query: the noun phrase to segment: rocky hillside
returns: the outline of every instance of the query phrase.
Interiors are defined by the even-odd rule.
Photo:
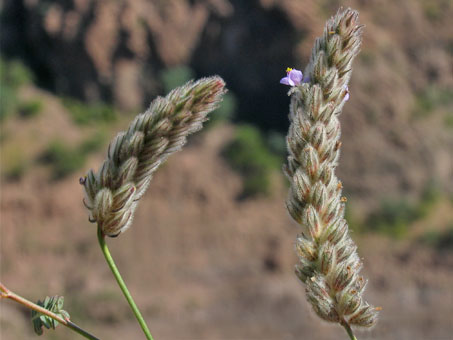
[[[16,112],[0,121],[0,223],[1,282],[32,301],[54,294],[65,295],[65,306],[74,320],[103,339],[141,338],[141,334],[97,248],[94,225],[88,223],[78,179],[89,168],[101,165],[108,139],[126,127],[133,114],[144,110],[155,95],[165,92],[165,74],[182,66],[196,77],[217,73],[224,77],[238,104],[234,123],[246,121],[260,126],[266,133],[287,131],[287,88],[278,83],[288,65],[304,69],[315,37],[320,34],[326,18],[336,12],[340,1],[255,0],[251,1],[225,0],[112,1],[84,0],[7,0],[2,3],[0,35],[2,59],[19,59],[34,71],[35,83],[17,88],[2,79],[1,104],[17,90]],[[350,0],[347,5],[358,9],[366,27],[362,52],[354,65],[350,98],[342,116],[342,153],[338,170],[352,211],[350,222],[357,220],[389,222],[396,230],[410,221],[405,240],[396,241],[378,234],[353,233],[365,262],[364,274],[369,280],[366,299],[383,309],[378,327],[369,332],[358,333],[358,339],[447,339],[453,334],[451,292],[453,278],[452,235],[443,232],[453,224],[453,23],[453,5],[449,0],[379,1]],[[108,240],[116,260],[156,339],[212,340],[299,339],[329,340],[347,338],[343,331],[320,322],[309,309],[304,292],[292,271],[296,260],[292,245],[298,231],[283,207],[287,189],[283,179],[275,174],[271,196],[239,200],[243,180],[221,156],[224,146],[234,137],[235,125],[223,123],[192,137],[184,150],[159,169],[139,207],[133,226],[117,239]],[[10,301],[0,301],[0,339],[30,339],[33,335],[28,313]],[[416,221],[408,204],[417,203],[426,187],[441,188],[440,199],[420,207]],[[74,339],[79,338],[61,327],[44,335],[49,339]],[[114,122],[111,105],[124,114]],[[384,212],[379,209],[382,200],[390,203]]]
[[[241,179],[220,156],[223,147],[232,137],[233,127],[218,126],[192,137],[189,144],[158,170],[146,195],[142,198],[132,227],[116,239],[108,239],[112,252],[156,339],[187,340],[237,339],[242,340],[265,339],[271,340],[308,338],[318,340],[346,339],[342,329],[328,326],[315,317],[305,300],[304,289],[293,273],[293,266],[296,261],[293,245],[298,229],[290,219],[284,207],[286,188],[277,178],[272,196],[239,201],[235,198],[241,193]],[[85,171],[81,169],[61,180],[51,179],[48,167],[33,162],[20,179],[3,181],[1,193],[1,281],[18,293],[32,300],[42,299],[47,295],[59,294],[65,296],[65,307],[73,320],[103,339],[140,339],[142,335],[108,269],[97,244],[95,226],[87,222],[87,212],[81,201],[83,194],[77,178]],[[364,275],[370,280],[366,295],[368,300],[384,308],[378,326],[370,332],[358,332],[359,339],[446,339],[453,332],[450,317],[453,311],[448,297],[451,293],[453,253],[443,248],[435,249],[417,243],[417,235],[412,233],[410,239],[398,243],[384,237],[354,235],[365,262]],[[49,141],[38,133],[46,126],[52,126],[59,138],[76,145],[85,137],[71,122],[58,100],[43,92],[30,93],[48,99],[42,113],[25,124],[23,118],[11,119],[4,125],[8,132],[22,122],[22,129],[18,135],[8,134],[3,145],[5,149],[14,141],[33,146],[28,153],[39,154]],[[0,301],[0,333],[3,339],[29,339],[33,337],[29,313],[10,301]],[[440,228],[451,220],[452,203],[440,202],[419,224],[419,235],[426,233],[426,226]],[[79,339],[77,335],[59,326],[56,331],[48,331],[44,336],[48,339]],[[90,156],[83,168],[98,167],[104,155],[98,153]],[[60,135],[65,129],[73,133]]]
[[[306,2],[286,0],[238,1],[232,0],[110,1],[76,0],[57,2],[42,0],[6,2],[3,7],[1,44],[3,55],[10,57],[21,57],[36,72],[38,83],[58,94],[75,96],[91,102],[100,100],[113,103],[120,109],[137,111],[147,106],[154,95],[163,92],[162,72],[181,65],[188,65],[196,76],[219,74],[226,79],[231,93],[238,98],[237,120],[250,121],[268,130],[286,131],[288,124],[286,116],[288,101],[285,88],[278,83],[287,66],[302,68],[307,61],[315,37],[320,34],[326,18],[336,11],[339,1]],[[358,207],[367,210],[378,205],[383,198],[407,196],[417,198],[428,183],[435,182],[449,192],[453,192],[453,116],[453,25],[450,20],[453,15],[452,1],[438,0],[432,1],[420,0],[400,3],[392,1],[355,1],[347,3],[360,11],[362,22],[366,25],[363,50],[355,65],[351,87],[351,98],[343,115],[344,145],[340,175]]]

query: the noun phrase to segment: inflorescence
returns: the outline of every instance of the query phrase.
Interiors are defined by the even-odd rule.
[[[322,37],[316,40],[309,63],[305,71],[307,77],[305,81],[301,71],[287,68],[287,76],[279,82],[291,86],[289,93],[291,100],[289,117],[291,123],[287,138],[287,144],[289,155],[284,171],[291,184],[287,201],[287,209],[294,220],[303,227],[303,232],[297,237],[296,246],[299,262],[296,266],[296,274],[306,286],[307,298],[317,315],[327,321],[338,323],[346,327],[353,326],[371,327],[377,322],[377,309],[363,300],[362,295],[367,282],[359,273],[362,267],[362,263],[356,251],[357,247],[349,235],[348,226],[344,216],[346,198],[342,196],[342,184],[336,176],[335,171],[338,162],[341,144],[340,139],[341,130],[338,118],[345,103],[349,98],[349,91],[348,87],[353,59],[359,53],[363,26],[358,23],[358,13],[350,9],[340,10],[327,23]]]

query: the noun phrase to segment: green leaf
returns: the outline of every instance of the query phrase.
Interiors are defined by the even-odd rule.
[[[69,319],[69,315],[66,311],[62,310],[64,302],[64,297],[60,297],[56,295],[52,297],[47,296],[44,301],[38,300],[37,304],[42,307],[54,313],[64,319]],[[32,310],[32,318],[34,330],[37,335],[43,335],[43,327],[46,327],[48,329],[54,329],[58,326],[59,322],[48,316],[38,312]]]

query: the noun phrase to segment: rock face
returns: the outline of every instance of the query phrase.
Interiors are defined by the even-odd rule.
[[[233,130],[225,125],[197,136],[197,142],[188,145],[157,172],[139,206],[132,228],[115,240],[108,240],[111,251],[146,319],[155,339],[200,339],[335,340],[348,338],[340,327],[327,327],[321,319],[314,317],[303,288],[294,274],[293,266],[296,261],[294,242],[299,227],[292,223],[283,204],[287,190],[282,184],[271,197],[245,201],[234,200],[241,192],[241,178],[220,158],[220,151],[232,136]],[[39,172],[30,172],[21,181],[5,183],[2,187],[0,206],[2,234],[2,276],[11,289],[35,300],[47,295],[60,294],[65,296],[65,309],[69,311],[73,320],[101,339],[142,339],[143,335],[114,281],[97,246],[95,226],[87,222],[87,213],[81,202],[83,194],[76,174],[50,185]],[[364,267],[369,283],[366,292],[368,299],[386,308],[374,330],[357,334],[359,339],[413,340],[450,339],[453,332],[451,294],[453,252],[421,247],[416,243],[398,243],[369,234],[366,239],[360,239],[359,249],[366,262]],[[0,319],[2,326],[2,339],[26,340],[34,339],[29,313],[24,313],[12,302],[2,301]],[[54,334],[50,329],[46,335],[55,339],[80,340],[80,335],[66,330],[61,325]],[[62,109],[54,99],[53,107],[38,117],[41,122],[55,121]],[[104,155],[90,161],[89,167],[98,167]],[[55,122],[64,128],[71,121],[67,120]],[[452,203],[445,208],[452,210]]]
[[[321,31],[326,18],[338,10],[335,3],[282,0],[241,1],[235,0],[179,0],[157,1],[133,0],[118,1],[70,0],[63,2],[39,0],[12,0],[4,4],[1,45],[6,56],[22,56],[36,73],[39,83],[59,94],[70,95],[91,101],[102,100],[111,102],[121,109],[136,110],[147,106],[151,98],[162,91],[160,73],[163,69],[185,64],[195,70],[197,75],[218,74],[225,78],[229,88],[239,98],[238,119],[254,122],[267,129],[285,131],[288,125],[286,88],[278,83],[288,65],[303,69],[308,59],[314,39]],[[397,3],[390,0],[378,2],[356,0],[350,5],[360,11],[362,23],[366,24],[363,50],[355,65],[351,86],[351,97],[343,116],[343,151],[339,174],[348,190],[366,205],[377,203],[382,196],[419,193],[426,183],[433,179],[449,190],[453,191],[452,127],[445,126],[445,121],[451,120],[452,99],[440,103],[426,95],[433,92],[453,97],[452,25],[449,20],[453,14],[453,5],[447,1]],[[413,113],[422,100],[430,100],[430,114],[417,119]]]
[[[22,54],[36,71],[44,84],[59,93],[68,94],[89,100],[111,100],[121,109],[135,109],[143,107],[145,98],[156,94],[160,89],[157,74],[162,68],[188,63],[210,14],[225,16],[231,11],[231,7],[226,1],[208,1],[192,4],[188,1],[167,1],[163,2],[139,1],[102,1],[80,0],[62,2],[37,1],[11,1],[5,5],[5,27],[15,35],[3,35],[2,44],[6,53],[13,55]]]

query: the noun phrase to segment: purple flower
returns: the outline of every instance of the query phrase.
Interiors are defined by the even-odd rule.
[[[290,68],[287,68],[286,73],[287,71],[287,76],[281,79],[279,83],[291,86],[296,86],[300,84],[302,82],[303,76],[302,72],[299,70],[294,69]]]
[[[343,102],[345,102],[349,100],[350,95],[348,87],[348,85],[344,85],[344,88],[346,92],[343,99]]]

